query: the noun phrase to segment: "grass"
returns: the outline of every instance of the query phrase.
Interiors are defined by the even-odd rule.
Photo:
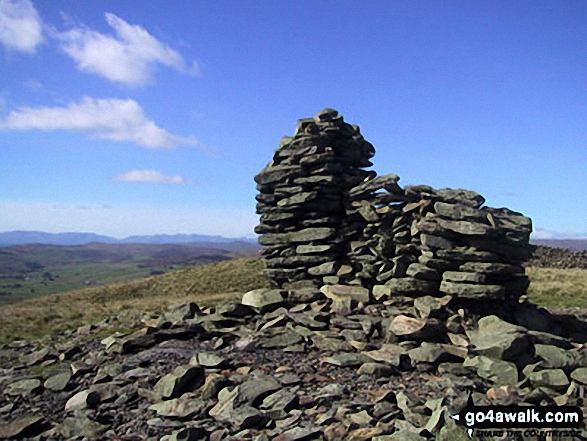
[[[163,310],[171,305],[194,301],[201,306],[211,306],[241,298],[243,293],[255,288],[268,287],[268,282],[262,273],[264,265],[260,258],[243,258],[176,271],[163,275],[128,282],[112,284],[47,296],[6,305],[0,307],[0,344],[19,339],[30,339],[100,321],[107,317],[118,315],[122,318],[115,326],[128,326],[123,317]],[[556,309],[573,307],[587,310],[587,270],[571,269],[526,268],[531,284],[528,294],[530,301],[550,309]]]
[[[126,281],[148,276],[151,268],[138,267],[134,262],[123,262],[119,263],[85,263],[50,266],[27,274],[27,280],[21,280],[14,278],[2,278],[0,288],[4,286],[3,290],[11,292],[11,296],[0,296],[0,304],[7,303],[68,291],[84,288],[84,285],[100,285],[106,283]],[[50,273],[53,279],[49,280],[43,279],[42,274],[46,272]]]
[[[530,279],[531,283],[528,293],[529,300],[541,306],[551,309],[572,308],[587,309],[587,269],[561,269],[528,267],[526,272]]]
[[[119,283],[50,295],[6,305],[0,306],[0,345],[18,339],[32,339],[67,329],[74,329],[88,323],[95,323],[109,317],[120,314],[130,316],[136,313],[144,313],[162,310],[171,305],[194,301],[201,306],[210,306],[231,300],[240,299],[245,292],[252,289],[269,286],[262,273],[263,263],[259,258],[247,258],[228,261],[176,271],[167,274],[129,282]]]

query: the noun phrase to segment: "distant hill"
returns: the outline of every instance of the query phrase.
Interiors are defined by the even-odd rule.
[[[216,235],[183,234],[169,235],[165,234],[157,235],[138,235],[132,236],[122,239],[91,233],[79,233],[75,232],[59,233],[51,233],[36,231],[13,231],[0,233],[0,247],[18,245],[32,244],[61,245],[69,246],[74,245],[85,245],[91,243],[122,244],[136,243],[139,244],[196,244],[214,248],[219,248],[211,244],[223,244],[223,249],[232,249],[250,248],[252,244],[257,244],[256,239],[244,238],[228,238]],[[229,248],[225,244],[232,244]]]
[[[35,297],[114,282],[143,278],[151,275],[162,274],[179,269],[228,260],[239,257],[259,257],[259,246],[253,243],[235,242],[211,242],[160,244],[138,243],[93,243],[81,245],[67,245],[25,244],[0,247],[0,307],[4,304]]]
[[[13,231],[9,232],[0,233],[0,246],[6,246],[28,244],[65,245],[81,245],[91,243],[118,243],[117,239],[111,237],[90,233],[49,233],[37,231]]]
[[[532,239],[531,243],[535,245],[540,245],[555,248],[559,248],[568,249],[572,251],[580,251],[587,250],[587,239]]]

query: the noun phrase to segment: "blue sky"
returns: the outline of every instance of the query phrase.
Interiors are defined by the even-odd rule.
[[[505,206],[533,217],[535,237],[587,237],[587,172],[587,3],[583,1],[331,1],[183,1],[165,2],[48,0],[0,0],[0,230],[88,231],[120,237],[135,234],[190,233],[252,236],[256,221],[253,176],[268,163],[282,135],[292,135],[298,118],[312,116],[323,107],[336,107],[349,123],[359,124],[364,137],[375,146],[374,168],[379,174],[397,173],[402,185],[417,184],[475,190],[485,196],[489,206]]]

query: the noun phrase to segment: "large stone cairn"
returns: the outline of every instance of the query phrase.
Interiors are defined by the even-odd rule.
[[[261,234],[259,242],[266,247],[263,251],[268,268],[267,273],[276,286],[281,286],[287,282],[311,282],[321,284],[324,277],[334,274],[340,270],[340,264],[346,252],[348,238],[355,233],[353,226],[347,223],[346,207],[350,191],[365,180],[374,177],[376,173],[363,170],[373,164],[369,160],[374,154],[374,147],[364,140],[357,127],[346,124],[335,110],[325,109],[314,118],[300,120],[294,137],[284,137],[270,164],[255,177],[259,193],[257,197],[257,212],[262,213],[261,222],[255,231]]]
[[[392,174],[380,176],[368,169],[375,151],[372,145],[363,138],[357,126],[346,124],[336,110],[324,109],[312,119],[301,119],[293,137],[284,137],[272,160],[255,178],[257,185],[257,212],[262,216],[256,228],[267,268],[267,275],[275,287],[297,288],[305,286],[319,286],[326,292],[379,300],[396,295],[441,297],[447,294],[467,299],[488,300],[518,299],[527,289],[529,283],[521,263],[530,254],[529,238],[532,228],[529,218],[505,208],[482,207],[486,199],[471,190],[435,189],[425,185],[399,187],[399,176]]]

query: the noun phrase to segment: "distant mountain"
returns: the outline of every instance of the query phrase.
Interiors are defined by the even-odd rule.
[[[228,238],[217,235],[179,234],[173,235],[161,234],[159,235],[140,235],[130,236],[119,241],[121,243],[134,243],[157,244],[176,244],[200,242],[215,243],[223,243],[239,241],[240,242],[252,242],[257,243],[256,239],[238,238]]]
[[[587,239],[532,239],[531,243],[535,245],[539,245],[546,246],[554,248],[559,248],[568,249],[572,251],[578,251],[587,250]]]
[[[0,246],[8,246],[30,244],[63,245],[82,245],[93,243],[121,244],[126,243],[149,244],[191,244],[195,243],[220,244],[231,244],[235,243],[250,244],[256,244],[258,240],[247,238],[227,238],[222,236],[212,235],[185,234],[169,235],[164,234],[160,235],[131,236],[123,239],[117,239],[112,237],[90,233],[76,233],[72,232],[64,233],[51,233],[36,231],[12,231],[8,232],[0,233]]]
[[[28,244],[36,243],[50,245],[81,245],[95,242],[100,243],[118,243],[117,239],[111,237],[89,233],[49,233],[37,231],[13,231],[9,232],[0,233],[0,246],[6,246]]]

